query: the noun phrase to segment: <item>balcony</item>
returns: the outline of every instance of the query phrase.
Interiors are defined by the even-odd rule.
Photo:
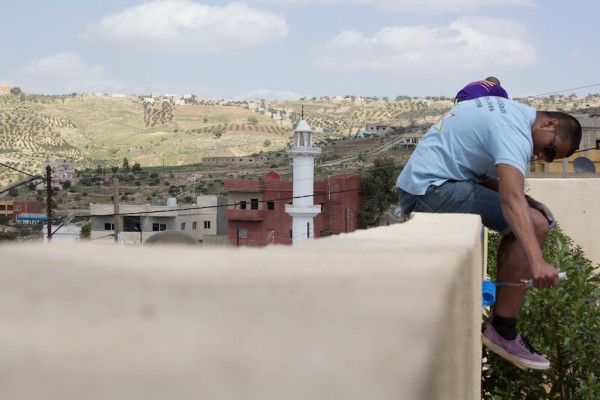
[[[303,217],[311,217],[321,213],[321,205],[301,205],[285,204],[285,212],[292,216]]]
[[[295,155],[310,155],[314,156],[320,154],[321,154],[322,150],[320,147],[308,146],[301,146],[297,147],[295,146],[291,146],[293,147],[288,147],[286,151],[288,154]]]
[[[224,216],[226,220],[234,221],[232,220],[241,221],[262,221],[264,218],[264,210],[255,210],[226,209],[224,212]]]

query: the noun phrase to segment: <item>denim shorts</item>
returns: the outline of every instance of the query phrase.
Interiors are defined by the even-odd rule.
[[[439,186],[430,186],[424,195],[412,195],[399,188],[399,203],[402,211],[406,216],[413,212],[446,213],[463,213],[480,215],[483,225],[502,234],[510,232],[509,226],[503,215],[498,193],[479,184],[469,181],[447,181]]]

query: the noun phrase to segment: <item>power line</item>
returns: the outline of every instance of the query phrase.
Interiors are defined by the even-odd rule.
[[[22,174],[35,178],[42,178],[43,180],[43,177],[36,175],[31,174],[24,171],[22,171],[4,163],[0,163],[0,166],[3,166],[10,169]]]
[[[566,92],[571,91],[588,88],[593,87],[600,86],[600,83],[596,84],[593,84],[579,87],[567,89],[560,90],[546,93],[530,96],[531,97],[540,97],[554,94]]]

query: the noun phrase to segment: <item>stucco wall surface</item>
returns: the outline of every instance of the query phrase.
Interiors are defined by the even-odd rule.
[[[225,249],[194,247],[125,247],[81,244],[3,245],[0,269],[0,399],[131,399],[263,399],[479,399],[481,345],[479,335],[481,316],[481,225],[478,217],[466,215],[419,215],[406,223],[316,240],[294,247],[273,246],[259,249]]]
[[[580,178],[558,179],[549,178],[533,179],[526,180],[526,193],[548,206],[563,230],[577,245],[581,246],[587,257],[595,264],[600,264],[600,178]]]

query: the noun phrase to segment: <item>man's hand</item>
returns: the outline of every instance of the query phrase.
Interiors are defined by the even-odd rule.
[[[542,260],[538,262],[531,265],[531,272],[533,283],[533,287],[539,289],[543,289],[553,287],[559,287],[559,280],[558,271],[551,265]]]

